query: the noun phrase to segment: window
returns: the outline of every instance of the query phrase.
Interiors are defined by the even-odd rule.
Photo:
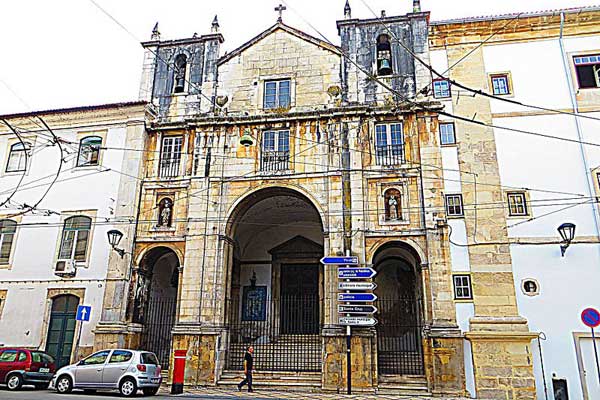
[[[290,86],[291,88],[291,82],[288,78],[287,80],[270,81],[266,81],[264,87],[264,109],[282,108],[286,108],[290,107],[291,101]]]
[[[463,206],[462,201],[462,194],[454,194],[452,195],[446,195],[446,205],[447,215],[452,217],[453,216],[463,216],[464,214]]]
[[[185,90],[186,75],[187,63],[187,58],[184,54],[179,54],[175,59],[174,66],[173,93],[183,93]]]
[[[288,170],[290,166],[289,137],[289,130],[284,130],[280,131],[263,131],[262,144],[261,169],[263,171],[275,171]]]
[[[23,352],[20,352],[18,357],[18,361],[21,362],[23,362],[27,360],[27,354]]]
[[[17,223],[14,221],[6,219],[0,221],[0,264],[8,264],[10,259],[12,245],[15,236]]]
[[[102,144],[102,138],[97,136],[91,136],[85,138],[80,141],[80,145],[78,157],[77,162],[77,166],[91,166],[99,164],[99,159],[100,151]]]
[[[155,355],[152,353],[141,353],[140,357],[141,361],[142,364],[153,365],[157,365],[159,364],[157,359]]]
[[[46,363],[53,363],[56,361],[51,356],[45,353],[36,351],[32,351],[31,353],[32,359],[33,362]]]
[[[456,144],[456,139],[455,134],[454,123],[441,123],[439,124],[440,130],[440,136],[441,144],[443,145],[447,145]]]
[[[159,177],[175,177],[179,175],[179,170],[182,154],[183,136],[169,136],[163,138],[159,172]]]
[[[126,362],[130,361],[133,355],[131,352],[127,351],[119,350],[114,350],[109,360],[109,363],[119,363]]]
[[[6,168],[6,172],[22,172],[26,170],[27,166],[27,160],[30,154],[31,144],[27,142],[23,144],[19,142],[20,143],[13,144],[10,148],[8,162]]]
[[[80,362],[80,365],[94,365],[103,364],[106,360],[110,352],[111,351],[101,351],[92,355],[85,359]]]
[[[524,192],[511,192],[507,194],[508,202],[509,216],[527,216],[528,214],[527,206],[526,201],[526,197]]]
[[[386,166],[391,165],[398,165],[404,163],[404,146],[403,127],[402,123],[393,123],[389,124],[379,124],[375,126],[376,139],[375,149],[377,165],[382,165]]]
[[[470,275],[453,275],[454,289],[454,298],[457,300],[472,300],[473,298],[471,284],[471,279]]]
[[[391,47],[388,35],[382,34],[377,39],[377,75],[383,76],[386,75],[391,75],[393,72],[392,64]]]
[[[495,75],[491,75],[492,90],[494,95],[507,95],[511,94],[509,79],[508,74],[497,74]]]
[[[18,351],[16,350],[6,350],[0,354],[0,363],[16,362]]]
[[[88,245],[88,241],[91,227],[91,218],[84,216],[74,216],[65,220],[58,258],[63,260],[67,259],[82,262],[86,261],[86,257]]]
[[[444,79],[440,79],[438,80],[434,80],[433,83],[433,92],[434,98],[447,98],[451,96],[450,83],[448,80]]]
[[[580,88],[600,88],[600,54],[595,54],[593,55],[578,56],[574,57],[574,61],[579,87]]]

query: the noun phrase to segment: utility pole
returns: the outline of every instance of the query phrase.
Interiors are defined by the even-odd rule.
[[[343,122],[341,128],[341,138],[342,152],[341,156],[342,170],[342,190],[343,212],[344,251],[346,256],[351,256],[352,229],[351,208],[351,181],[350,177],[351,161],[349,147],[349,131],[347,122]],[[347,375],[347,393],[351,395],[352,379],[351,356],[351,326],[346,326],[346,353]]]

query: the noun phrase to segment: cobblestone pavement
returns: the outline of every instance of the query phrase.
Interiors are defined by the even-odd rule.
[[[187,389],[182,397],[205,399],[252,399],[256,400],[267,399],[319,400],[340,400],[342,399],[355,400],[432,400],[432,397],[412,396],[401,396],[390,394],[381,394],[361,393],[350,395],[333,393],[280,391],[265,389],[255,390],[252,394],[245,391],[239,392],[235,389],[213,388],[199,388],[195,389]],[[442,398],[436,397],[435,400],[469,400],[465,398]]]

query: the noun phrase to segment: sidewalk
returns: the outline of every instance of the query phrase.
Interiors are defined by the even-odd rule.
[[[181,397],[203,399],[245,399],[262,400],[283,399],[306,400],[338,400],[342,399],[355,400],[428,400],[436,399],[437,400],[469,400],[465,398],[448,398],[413,396],[400,396],[388,394],[382,394],[360,393],[351,395],[332,393],[306,392],[297,391],[297,392],[271,390],[265,389],[256,390],[252,393],[248,393],[246,389],[240,393],[236,389],[224,388],[197,388],[195,389],[186,389],[184,393]]]

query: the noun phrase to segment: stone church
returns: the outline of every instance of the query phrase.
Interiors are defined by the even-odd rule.
[[[501,245],[470,253],[475,310],[466,333],[458,327],[446,211],[460,207],[445,196],[438,113],[443,109],[433,90],[444,90],[415,56],[430,63],[429,16],[415,0],[413,13],[369,19],[355,19],[348,2],[338,23],[339,47],[285,24],[281,6],[276,23],[228,54],[222,54],[223,37],[216,16],[209,33],[178,40],[162,40],[157,24],[145,49],[140,97],[153,105],[153,120],[148,124],[143,177],[137,191],[139,206],[135,234],[126,234],[123,243],[134,249],[131,257],[111,256],[102,318],[95,331],[96,348],[120,346],[141,347],[156,352],[166,370],[172,363],[173,350],[187,350],[186,385],[227,385],[237,381],[245,348],[252,344],[262,381],[342,392],[346,387],[346,327],[340,324],[338,312],[338,266],[320,264],[321,257],[351,255],[376,271],[376,326],[353,327],[350,347],[353,390],[369,392],[391,390],[415,394],[465,395],[465,345],[469,345],[475,371],[494,371],[497,380],[490,383],[475,373],[475,385],[495,389],[503,379],[521,378],[525,383],[515,398],[534,398],[533,366],[529,356],[533,335],[516,308],[509,250]],[[497,171],[493,155],[478,151],[464,161],[468,167]],[[479,229],[494,238],[494,213],[483,216]],[[484,187],[485,196],[497,197],[492,188]]]

